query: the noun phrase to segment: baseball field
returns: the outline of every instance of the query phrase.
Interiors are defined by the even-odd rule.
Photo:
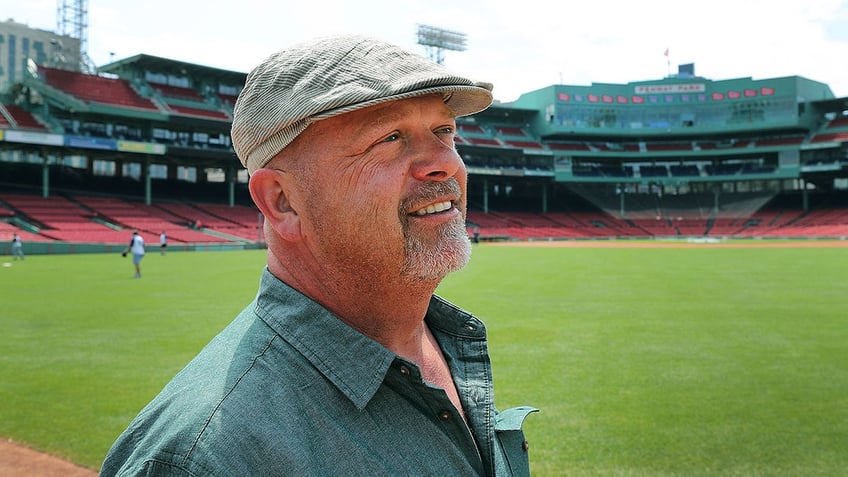
[[[438,293],[482,318],[488,325],[498,408],[527,404],[542,409],[525,422],[534,476],[841,475],[848,469],[848,251],[848,242],[746,242],[708,244],[677,242],[571,242],[476,245],[471,265],[445,279]],[[0,256],[0,437],[96,470],[111,443],[146,402],[253,298],[264,261],[263,251],[170,253],[164,257],[152,250],[142,263],[143,278],[134,280],[131,260],[116,254],[30,256],[23,262]]]

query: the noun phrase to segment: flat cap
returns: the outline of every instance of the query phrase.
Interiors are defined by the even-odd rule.
[[[492,84],[477,82],[453,74],[442,66],[425,58],[378,39],[355,35],[342,35],[316,39],[293,46],[271,55],[249,73],[234,108],[231,135],[236,154],[250,173],[264,166],[313,122],[381,103],[436,93],[440,94],[456,116],[470,115],[485,109],[492,103]]]

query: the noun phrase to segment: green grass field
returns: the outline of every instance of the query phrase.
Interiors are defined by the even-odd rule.
[[[845,475],[848,461],[848,248],[541,248],[480,245],[468,268],[445,279],[438,293],[480,316],[488,324],[499,408],[527,404],[543,409],[526,420],[533,475],[618,476],[671,475]],[[253,298],[264,261],[264,251],[148,254],[140,281],[132,279],[131,259],[113,255],[31,256],[23,263],[0,256],[0,284],[0,435],[96,469],[113,440],[140,408],[220,329]]]

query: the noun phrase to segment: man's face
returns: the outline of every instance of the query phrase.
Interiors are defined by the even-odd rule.
[[[465,228],[467,171],[454,147],[455,121],[453,114],[438,95],[432,95],[387,103],[316,122],[301,135],[298,153],[305,167],[301,181],[306,203],[301,214],[313,252],[322,263],[330,267],[339,267],[364,279],[375,278],[380,276],[430,280],[439,279],[465,265],[470,257],[470,245]]]

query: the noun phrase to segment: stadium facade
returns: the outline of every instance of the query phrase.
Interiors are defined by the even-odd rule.
[[[836,98],[827,84],[797,76],[761,79],[743,78],[712,80],[695,75],[694,65],[682,65],[678,73],[661,79],[618,84],[553,85],[523,94],[513,103],[496,103],[486,111],[458,120],[457,148],[469,170],[469,225],[486,238],[534,239],[692,235],[766,236],[785,235],[843,237],[848,235],[848,98]],[[85,74],[46,50],[50,37],[24,39],[21,25],[7,22],[0,31],[0,60],[6,83],[0,103],[0,202],[6,222],[29,226],[36,234],[46,226],[3,198],[3,194],[31,193],[47,198],[70,193],[108,194],[149,206],[165,201],[222,202],[231,207],[250,207],[245,175],[232,149],[229,134],[233,105],[247,74],[141,54],[101,66],[96,74]],[[787,226],[806,223],[834,227],[798,230]],[[774,210],[793,211],[777,221]]]
[[[786,191],[798,191],[803,209],[808,207],[809,192],[844,190],[847,184],[848,98],[836,98],[826,84],[797,76],[757,80],[746,78],[715,81],[694,75],[694,65],[683,65],[679,74],[658,80],[633,82],[626,84],[554,85],[524,94],[516,102],[497,106],[460,124],[460,147],[472,173],[489,178],[502,190],[510,185],[497,176],[525,177],[522,199],[536,202],[543,212],[557,205],[550,203],[549,188],[562,185],[603,209],[623,217],[638,215],[663,215],[663,210],[689,209],[685,215],[719,216],[740,211],[733,208],[734,193],[757,192],[764,199]],[[481,190],[484,205],[489,203],[491,188],[485,185]],[[758,209],[752,203],[735,205],[750,213]],[[491,149],[516,151],[494,154]],[[650,196],[647,207],[643,196]]]

